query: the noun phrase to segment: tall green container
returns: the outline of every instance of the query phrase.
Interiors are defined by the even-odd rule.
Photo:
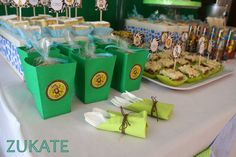
[[[116,58],[117,57],[110,54],[106,57],[102,56],[94,58],[88,58],[78,55],[73,54],[75,53],[71,53],[70,56],[73,59],[77,61],[77,67],[76,71],[75,84],[76,94],[79,99],[86,104],[95,102],[107,99],[109,95],[110,87],[112,79]],[[102,52],[100,51],[105,52],[104,50],[96,50]]]
[[[30,56],[24,59],[23,66],[24,73],[27,77],[25,81],[28,87],[32,90],[31,92],[35,100],[37,108],[42,118],[45,119],[59,115],[67,113],[71,111],[71,101],[74,91],[74,81],[76,66],[76,62],[71,62],[60,64],[55,64],[43,66],[35,66],[35,56]],[[58,55],[54,54],[54,57],[62,59],[66,59],[58,53]]]
[[[40,54],[35,51],[36,52],[28,52],[28,50],[24,47],[19,47],[18,50],[18,55],[19,53],[22,69],[23,69],[25,63],[26,65],[25,58],[29,57],[33,58],[40,57]],[[28,76],[28,73],[24,73],[24,79],[27,87],[31,93],[35,90],[34,89],[33,87],[28,85],[29,82],[33,81],[35,81],[31,79],[31,75],[29,74]],[[57,56],[66,57],[60,54],[60,50],[58,48],[52,47],[50,50],[49,56],[51,56],[49,57]]]
[[[77,49],[73,49],[69,44],[65,43],[64,44],[60,44],[56,47],[61,51],[61,53],[67,56],[69,56],[69,54],[75,52],[76,51],[80,51]],[[75,42],[79,45],[77,46],[81,46],[82,49],[86,43],[86,41],[77,41],[79,42]]]
[[[104,49],[108,46],[113,45],[115,46],[116,45],[115,41],[111,39],[106,41],[104,41],[100,39],[94,39],[95,41],[94,40],[97,49]]]
[[[117,56],[117,60],[115,66],[111,87],[121,92],[138,90],[140,87],[143,72],[145,63],[146,63],[149,51],[143,49],[131,48],[130,50],[131,52],[117,48],[108,48],[107,51],[112,54]]]

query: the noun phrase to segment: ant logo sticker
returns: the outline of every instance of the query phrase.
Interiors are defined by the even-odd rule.
[[[137,79],[141,74],[142,68],[140,65],[136,64],[136,66],[135,64],[131,70],[130,74],[130,78],[133,80]]]
[[[65,96],[68,90],[68,85],[66,84],[67,83],[61,80],[57,80],[55,81],[54,81],[50,84],[48,86],[46,91],[47,97],[51,100],[55,101],[59,100]]]
[[[106,73],[104,72],[99,72],[95,74],[92,78],[91,83],[92,87],[96,88],[100,88],[104,86],[106,83],[108,79],[108,77]]]

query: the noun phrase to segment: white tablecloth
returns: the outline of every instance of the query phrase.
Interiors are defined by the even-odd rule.
[[[8,146],[6,140],[11,139],[18,140],[16,139],[45,140],[69,140],[68,145],[69,153],[48,153],[44,152],[40,153],[32,153],[34,157],[40,156],[41,157],[89,157],[93,156],[100,157],[108,156],[115,157],[142,157],[146,156],[169,157],[190,157],[201,151],[209,145],[214,139],[227,122],[231,119],[236,112],[236,74],[206,86],[190,91],[173,91],[144,80],[139,91],[133,93],[140,97],[147,97],[154,95],[158,97],[160,101],[175,104],[174,114],[169,121],[159,121],[157,124],[156,119],[149,118],[148,135],[146,139],[141,139],[129,136],[125,136],[115,133],[96,130],[84,121],[83,113],[91,111],[93,107],[99,107],[105,109],[119,110],[111,105],[108,101],[85,105],[80,102],[75,96],[73,99],[72,108],[72,112],[64,115],[46,120],[41,119],[36,109],[33,98],[26,88],[24,83],[19,79],[5,61],[0,57],[0,147],[0,157],[14,157],[29,156],[29,154],[17,154],[5,153]],[[227,63],[227,66],[231,67],[236,70],[236,61],[234,60]],[[114,96],[120,94],[116,91],[111,89],[110,99]]]

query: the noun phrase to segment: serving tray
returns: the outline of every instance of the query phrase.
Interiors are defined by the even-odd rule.
[[[193,83],[184,83],[183,85],[176,87],[167,85],[161,82],[157,79],[152,79],[148,77],[144,76],[143,77],[143,78],[152,82],[159,85],[170,89],[177,90],[182,90],[182,91],[186,90],[190,90],[201,87],[205,85],[207,85],[211,83],[226,77],[232,74],[233,72],[233,70],[226,68],[224,70],[214,75],[209,77],[210,78],[204,79],[203,80]]]

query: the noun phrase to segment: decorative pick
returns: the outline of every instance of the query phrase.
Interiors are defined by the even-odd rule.
[[[50,3],[49,12],[52,13],[56,13],[57,23],[58,23],[59,12],[60,13],[62,13],[64,10],[65,6],[62,0],[53,0],[49,1]]]
[[[161,41],[163,45],[165,43],[168,36],[168,32],[163,32],[161,37]]]
[[[179,43],[175,45],[172,52],[172,56],[174,60],[174,70],[176,70],[177,57],[178,58],[181,54],[182,52],[182,48],[180,43]]]
[[[153,53],[157,52],[159,47],[159,42],[157,38],[155,38],[151,40],[150,45],[150,51]]]
[[[106,11],[108,6],[107,0],[96,0],[96,5],[95,3],[96,10],[99,10],[100,12],[100,21],[103,21],[103,11]]]
[[[38,4],[38,0],[29,0],[29,4],[33,7],[33,15],[36,16],[36,9],[35,8]]]
[[[68,9],[69,18],[71,18],[71,8],[74,4],[75,0],[64,0],[64,2],[66,6]]]
[[[211,52],[212,54],[213,46],[213,41],[211,40],[209,40],[207,52],[208,56],[207,57],[207,61],[209,61],[210,57]]]
[[[40,0],[40,4],[43,6],[44,14],[45,16],[46,14],[46,6],[50,5],[49,4],[49,0]]]
[[[166,49],[170,49],[172,46],[173,41],[172,36],[168,36],[168,37],[165,42],[165,47]]]
[[[15,7],[19,8],[19,21],[22,21],[22,7],[26,6],[27,4],[27,0],[13,0],[12,3],[13,1],[13,6],[17,6]]]
[[[201,64],[201,56],[204,55],[205,47],[205,37],[201,37],[199,40],[199,67]]]
[[[182,43],[183,43],[182,47],[185,52],[186,44],[186,43],[189,37],[188,32],[184,32],[181,37]]]
[[[75,10],[75,17],[77,17],[77,14],[78,8],[82,8],[82,0],[75,0],[74,4]]]
[[[5,13],[5,15],[8,15],[8,10],[7,5],[9,5],[10,1],[11,0],[1,0],[0,2],[4,5]]]
[[[144,43],[144,35],[141,33],[136,33],[135,35],[134,33],[133,40],[133,45],[137,47],[142,47],[142,46]]]

